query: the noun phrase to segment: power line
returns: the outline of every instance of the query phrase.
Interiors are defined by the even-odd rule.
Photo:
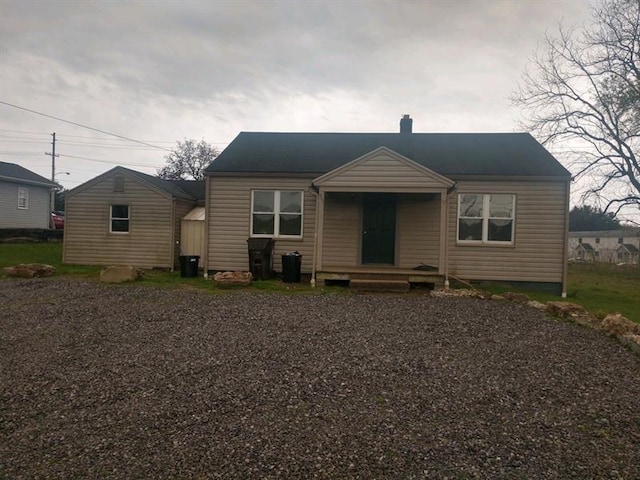
[[[72,158],[77,159],[92,161],[102,163],[117,165],[122,165],[122,164],[130,166],[134,166],[150,168],[160,168],[154,165],[144,164],[140,164],[124,162],[111,161],[100,159],[91,158],[72,155],[64,154],[60,154],[60,157]]]
[[[166,148],[141,141],[133,139],[127,137],[84,125],[58,117],[33,110],[13,104],[0,100],[0,104],[2,104],[25,111],[42,116],[50,118],[70,124],[83,128],[119,138],[132,142],[141,144],[158,149],[161,149],[166,151],[171,152],[172,150]]]
[[[0,131],[14,133],[34,134],[49,135],[49,133],[48,132],[30,131],[18,130],[0,129]]]

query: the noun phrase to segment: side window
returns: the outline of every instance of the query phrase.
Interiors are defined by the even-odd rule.
[[[129,205],[110,205],[110,233],[128,233],[130,229],[130,218]]]
[[[29,207],[29,190],[28,188],[18,187],[17,196],[17,208],[20,209],[28,209]]]
[[[462,243],[513,243],[514,233],[515,203],[515,195],[509,194],[460,194],[458,198],[458,241]]]
[[[275,192],[271,191],[253,191],[252,210],[252,235],[275,235]]]
[[[302,238],[303,212],[303,191],[253,190],[252,194],[251,229],[251,236],[281,238],[279,237]]]
[[[459,196],[459,223],[458,240],[469,241],[482,241],[483,237],[483,195],[473,194],[463,194]]]

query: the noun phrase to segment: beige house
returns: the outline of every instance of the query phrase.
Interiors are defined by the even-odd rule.
[[[416,283],[447,284],[451,276],[469,280],[501,281],[535,285],[565,294],[566,288],[568,205],[570,173],[528,134],[412,134],[412,120],[406,115],[401,121],[401,133],[241,133],[206,169],[205,269],[208,273],[225,270],[248,270],[247,238],[270,238],[275,240],[274,269],[280,271],[279,255],[297,250],[302,256],[302,273],[310,275],[312,283],[384,278]]]
[[[570,260],[587,262],[639,264],[640,251],[640,228],[629,227],[617,230],[599,231],[583,231],[569,232],[569,252]]]
[[[68,192],[65,201],[65,221],[63,262],[70,264],[103,265],[130,265],[145,268],[173,268],[177,265],[181,251],[181,231],[182,219],[193,209],[204,203],[204,182],[176,181],[165,180],[121,167],[116,167]]]

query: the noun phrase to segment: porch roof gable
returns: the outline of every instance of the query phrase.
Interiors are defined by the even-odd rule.
[[[382,146],[324,174],[313,180],[313,185],[321,190],[330,191],[344,191],[355,192],[359,191],[376,192],[431,192],[449,188],[454,185],[454,181],[429,169],[398,153],[386,147]]]

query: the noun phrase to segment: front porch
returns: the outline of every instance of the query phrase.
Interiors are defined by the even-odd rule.
[[[413,284],[442,289],[446,284],[447,268],[446,252],[448,193],[455,183],[385,148],[381,148],[314,180],[313,186],[317,193],[314,256],[312,283],[319,285],[330,283],[347,283],[352,289],[365,290],[408,290]]]

